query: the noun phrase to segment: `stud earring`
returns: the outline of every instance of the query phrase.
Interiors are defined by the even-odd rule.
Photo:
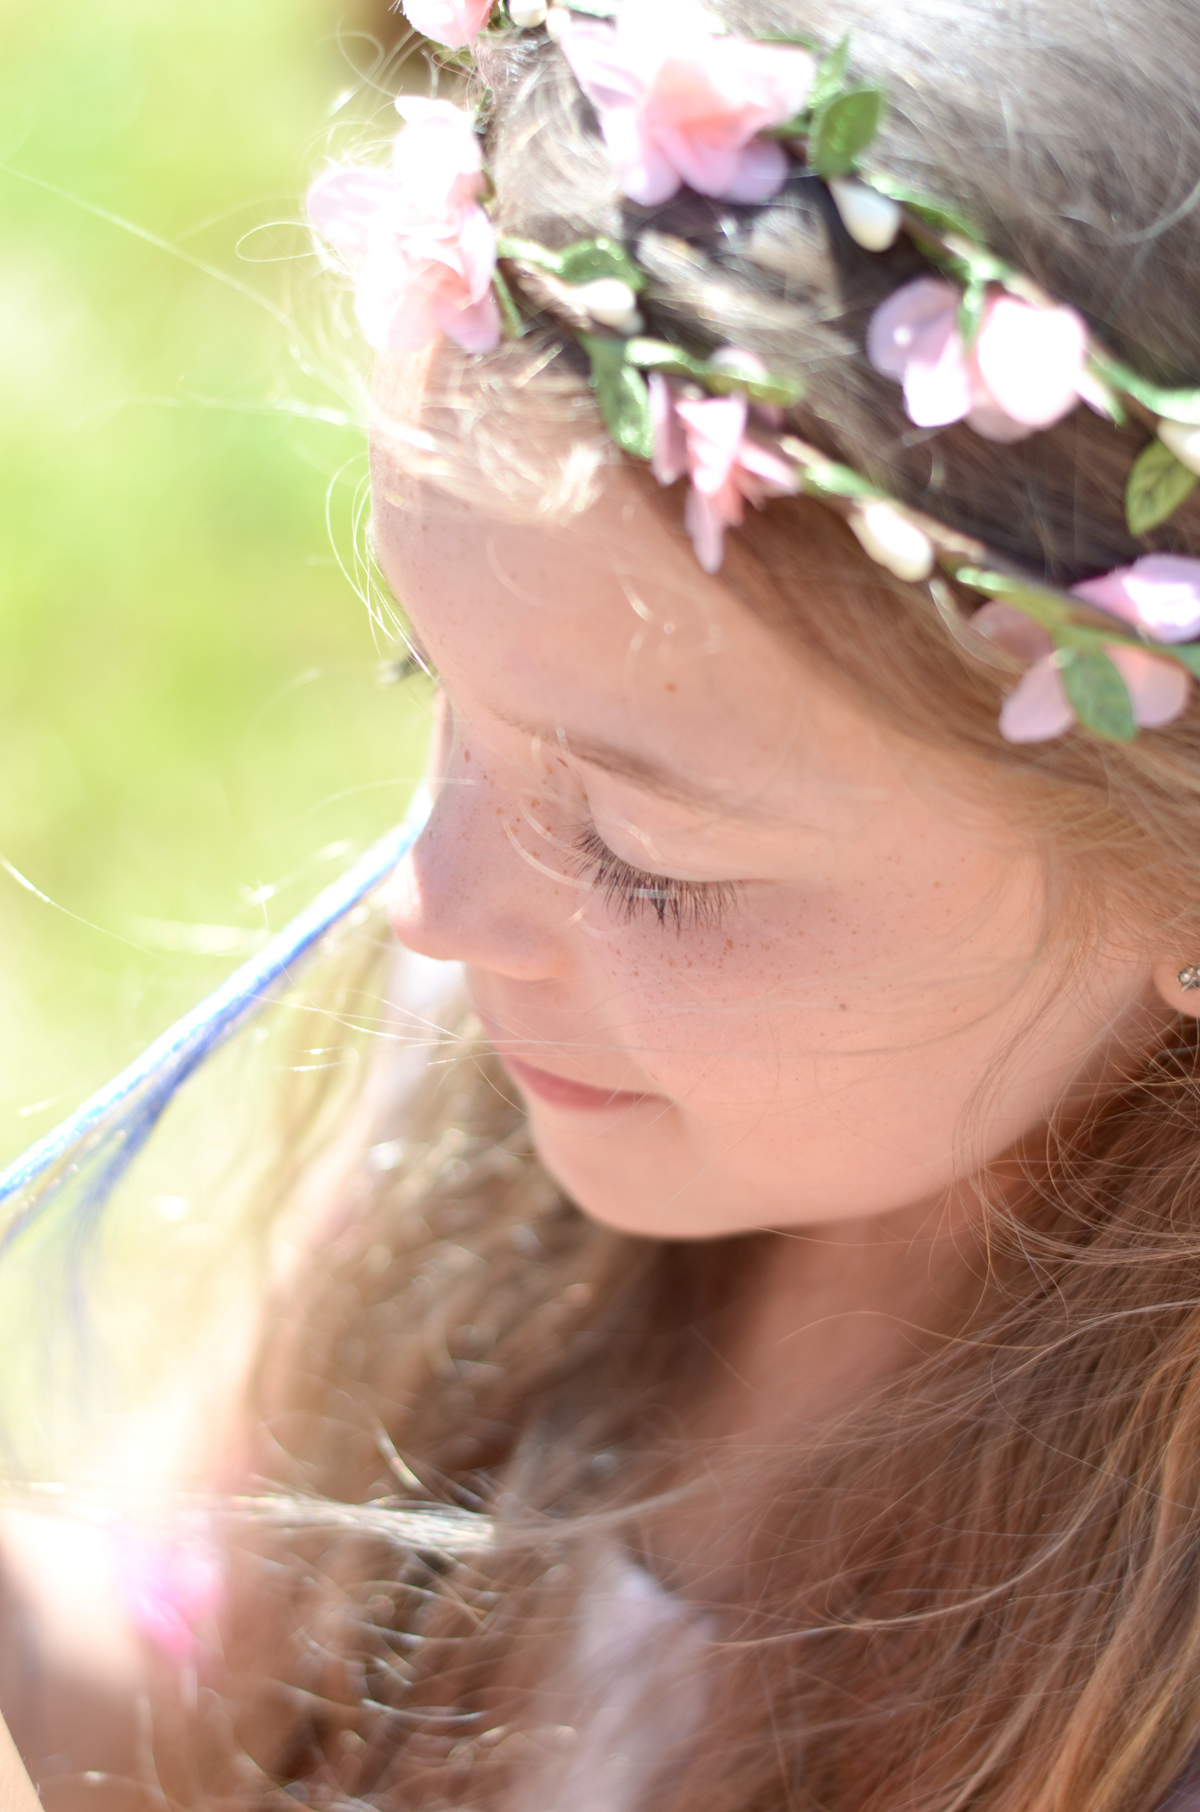
[[[1187,992],[1200,988],[1200,966],[1196,965],[1184,966],[1178,973],[1177,978],[1180,987]]]

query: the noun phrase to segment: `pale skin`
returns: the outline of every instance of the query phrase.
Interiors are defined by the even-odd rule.
[[[700,1240],[759,1229],[777,1233],[742,1335],[726,1356],[728,1383],[713,1425],[733,1435],[835,1404],[894,1365],[959,1274],[979,1271],[977,1170],[1033,1144],[1056,1108],[1085,1101],[1178,1010],[1193,1006],[1175,978],[1186,953],[1163,953],[1133,927],[1094,943],[1080,972],[1065,981],[1073,933],[1046,920],[1044,870],[992,799],[972,797],[960,761],[887,732],[818,673],[807,669],[720,581],[701,574],[686,543],[622,471],[609,475],[600,504],[559,529],[499,520],[399,474],[377,448],[374,527],[380,560],[442,685],[432,817],[393,888],[392,924],[409,948],[466,963],[472,998],[526,1105],[541,1158],[588,1215],[630,1234]]]

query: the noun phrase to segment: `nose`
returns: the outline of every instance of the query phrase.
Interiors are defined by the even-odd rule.
[[[425,828],[396,873],[389,895],[389,918],[397,938],[413,952],[443,960],[453,960],[523,981],[558,979],[569,971],[568,923],[579,902],[570,880],[559,882],[521,852],[520,788],[468,743],[456,738],[434,787],[435,801]]]

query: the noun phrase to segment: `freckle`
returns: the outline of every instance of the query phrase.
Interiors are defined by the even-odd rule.
[[[665,687],[666,692],[673,694],[677,691],[677,686],[675,682],[667,682]]]
[[[463,749],[463,759],[464,765],[469,764],[471,757],[470,749]]]
[[[847,1003],[841,1001],[838,1005],[838,1010],[844,1012],[848,1010]]]

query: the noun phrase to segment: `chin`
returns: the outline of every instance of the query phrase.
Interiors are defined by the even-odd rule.
[[[559,1186],[589,1218],[619,1233],[643,1238],[686,1241],[722,1239],[759,1231],[828,1227],[901,1213],[942,1200],[954,1182],[953,1169],[889,1167],[886,1177],[847,1162],[843,1153],[825,1167],[797,1162],[767,1172],[739,1163],[737,1146],[731,1146],[718,1161],[695,1150],[669,1103],[647,1125],[640,1115],[614,1116],[604,1125],[580,1124],[580,1117],[561,1115],[530,1102],[530,1125],[539,1158]]]
[[[540,1114],[535,1106],[529,1116],[537,1153],[549,1173],[580,1210],[591,1219],[619,1233],[644,1238],[694,1241],[721,1238],[749,1231],[760,1222],[731,1210],[730,1194],[713,1183],[668,1126],[661,1126],[656,1135],[637,1135],[619,1125],[584,1132],[561,1125],[554,1116]]]

